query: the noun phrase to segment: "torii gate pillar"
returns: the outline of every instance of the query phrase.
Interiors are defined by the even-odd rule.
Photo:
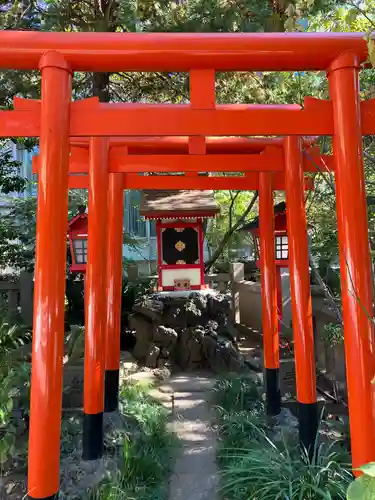
[[[66,260],[66,233],[68,221],[69,128],[70,122],[71,82],[72,75],[66,62],[60,54],[48,51],[40,60],[42,79],[40,152],[41,158],[38,191],[34,307],[31,398],[28,467],[28,499],[53,500],[59,491],[60,455],[60,442],[64,333],[64,307]]]
[[[368,235],[368,225],[364,175],[359,88],[359,75],[360,63],[355,54],[345,53],[332,64],[328,74],[333,107],[334,130],[333,145],[336,168],[336,204],[338,232],[345,348],[352,457],[353,469],[375,460],[375,419],[374,415],[375,387],[371,382],[375,374],[373,315],[373,299],[371,277],[371,265]]]

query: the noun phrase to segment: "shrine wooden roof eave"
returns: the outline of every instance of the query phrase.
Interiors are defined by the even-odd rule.
[[[80,219],[85,219],[89,216],[88,215],[85,211],[85,213],[79,213],[72,217],[68,222],[68,227],[70,228]]]
[[[214,197],[214,192],[210,190],[203,191],[193,190],[144,190],[141,195],[140,212],[141,216],[149,219],[204,218],[208,218],[213,217],[220,212],[220,208]]]
[[[174,220],[179,219],[183,220],[212,218],[216,216],[219,212],[207,212],[198,211],[194,212],[178,212],[174,213],[168,212],[170,213],[164,212],[155,212],[143,213],[141,214],[144,219],[155,220]]]

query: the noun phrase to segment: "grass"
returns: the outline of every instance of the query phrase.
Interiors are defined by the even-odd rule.
[[[256,435],[255,425],[259,428],[266,428],[265,409],[264,404],[261,398],[261,386],[248,377],[230,376],[226,378],[218,381],[214,389],[215,401],[218,417],[218,429],[221,440],[220,452],[218,456],[218,460],[221,466],[225,466],[238,449],[242,449],[245,442]]]
[[[168,431],[167,426],[168,411],[149,396],[149,386],[127,383],[122,387],[121,394],[122,414],[135,424],[130,434],[124,434],[122,443],[120,471],[117,477],[105,482],[90,496],[90,500],[164,500],[168,497],[167,488],[171,464],[171,460],[176,444],[176,437]]]
[[[351,473],[344,465],[350,461],[348,455],[339,443],[327,443],[318,444],[313,457],[310,461],[307,454],[300,449],[295,434],[289,432],[277,433],[265,417],[264,405],[262,401],[262,391],[260,385],[247,377],[237,377],[218,382],[215,391],[215,397],[218,410],[218,426],[221,443],[218,452],[218,466],[220,470],[220,492],[222,500],[345,500],[346,490],[352,479]]]

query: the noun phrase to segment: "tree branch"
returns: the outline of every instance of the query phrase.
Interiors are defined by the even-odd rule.
[[[375,165],[375,158],[365,151],[363,153],[365,158],[369,160],[369,161]]]
[[[314,263],[310,250],[309,251],[309,263],[313,274],[316,280],[322,289],[326,298],[332,306],[336,315],[338,321],[343,325],[343,320],[341,311],[330,289],[321,276],[317,268]]]
[[[231,228],[233,224],[233,210],[234,204],[236,200],[240,193],[238,190],[234,196],[231,190],[230,192],[231,202],[229,208],[229,228]]]
[[[227,230],[218,246],[212,256],[209,260],[205,265],[205,272],[208,272],[220,256],[225,248],[227,244],[235,232],[241,225],[245,220],[248,215],[252,209],[255,203],[258,198],[258,192],[255,192],[250,202],[247,207],[243,213],[232,227]]]

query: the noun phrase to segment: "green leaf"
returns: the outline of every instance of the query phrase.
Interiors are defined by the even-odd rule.
[[[295,26],[295,21],[293,17],[290,17],[285,21],[284,26],[286,31],[290,32],[294,30]]]
[[[293,4],[291,3],[290,3],[287,8],[286,10],[286,14],[290,17],[292,17],[293,16],[295,12],[295,8]]]
[[[347,493],[347,500],[373,500],[375,497],[375,478],[371,477],[367,475],[363,475],[355,480],[349,487]]]
[[[358,16],[359,12],[357,8],[353,7],[354,8],[349,9],[345,19],[346,23],[350,26],[356,19]]]
[[[375,462],[371,462],[369,463],[364,465],[359,468],[365,475],[375,478]]]

